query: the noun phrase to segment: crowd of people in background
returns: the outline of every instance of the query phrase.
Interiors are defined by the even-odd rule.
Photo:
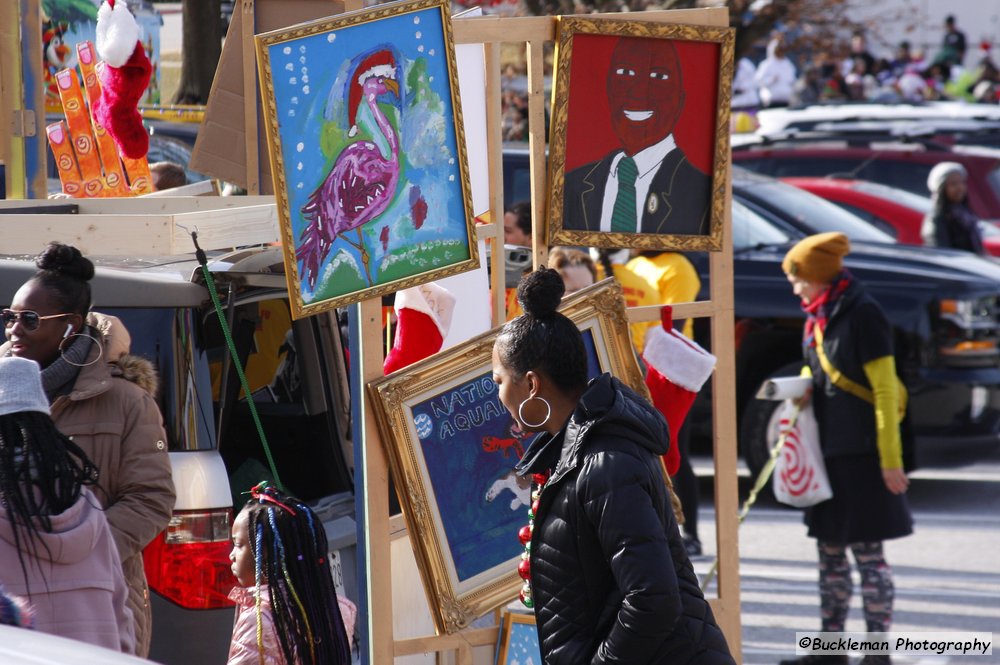
[[[991,44],[986,41],[980,44],[976,54],[967,54],[968,46],[964,33],[957,28],[955,18],[949,15],[944,21],[944,34],[940,48],[934,54],[915,49],[909,41],[900,41],[893,53],[873,54],[863,31],[856,31],[843,52],[789,53],[783,33],[775,33],[767,45],[766,57],[756,64],[748,57],[739,58],[734,79],[732,105],[734,109],[745,109],[790,106],[796,107],[825,102],[915,102],[954,99],[983,103],[1000,103],[1000,70],[991,55]]]
[[[878,103],[959,100],[981,103],[1000,103],[1000,68],[992,55],[992,44],[985,40],[972,49],[953,15],[944,20],[940,48],[923,50],[906,40],[899,42],[892,52],[874,52],[864,32],[858,30],[842,48],[816,52],[793,50],[782,32],[776,31],[768,41],[764,58],[739,57],[735,66],[731,105],[734,110],[789,106],[798,107],[821,103],[868,101]],[[504,141],[523,141],[528,139],[528,94],[513,84],[525,74],[510,63],[504,70],[502,84],[502,135]]]

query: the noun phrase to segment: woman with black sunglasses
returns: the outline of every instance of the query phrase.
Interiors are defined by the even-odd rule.
[[[136,652],[144,657],[148,654],[151,616],[141,550],[168,524],[175,496],[161,415],[154,398],[158,379],[150,361],[129,355],[130,337],[119,319],[91,311],[90,281],[94,275],[94,265],[72,246],[52,242],[35,260],[39,271],[17,291],[9,308],[0,312],[8,342],[0,347],[0,355],[32,359],[41,366],[43,387],[51,405],[51,417],[60,431],[74,441],[96,465],[100,474],[94,491],[106,511],[129,588],[129,606],[135,618]]]

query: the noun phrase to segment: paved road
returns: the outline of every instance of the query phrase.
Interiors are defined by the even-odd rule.
[[[961,453],[949,451],[928,455],[927,464],[913,475],[909,494],[916,524],[913,536],[886,543],[887,558],[894,570],[896,587],[894,630],[928,632],[983,631],[1000,638],[1000,447]],[[772,502],[759,502],[750,513],[740,532],[743,645],[744,664],[771,665],[794,654],[794,632],[819,629],[815,542],[807,537],[799,511]],[[706,555],[695,562],[696,571],[703,575],[709,569],[714,550],[714,512],[704,502],[699,513],[699,529]],[[1000,648],[995,648],[993,657],[898,657],[892,661],[898,665],[951,664],[976,665],[1000,662]],[[855,590],[847,630],[864,632],[858,576],[855,571]],[[710,459],[697,459],[696,471],[702,478],[703,498],[711,495]],[[749,485],[749,477],[740,479],[744,496]]]

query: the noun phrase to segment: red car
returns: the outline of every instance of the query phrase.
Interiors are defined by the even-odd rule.
[[[930,199],[907,191],[861,180],[818,177],[786,177],[783,181],[810,192],[836,204],[896,238],[899,243],[923,245],[920,230],[925,214],[931,210],[932,203]],[[1000,256],[1000,230],[993,224],[980,222],[986,251],[993,256]]]
[[[931,168],[939,162],[952,161],[961,163],[967,169],[969,205],[973,213],[985,221],[1000,222],[1000,149],[974,146],[947,146],[931,141],[900,141],[888,136],[848,136],[815,132],[784,139],[753,137],[737,141],[734,137],[732,158],[734,164],[762,174],[780,178],[794,176],[855,178],[905,190],[920,196],[928,196],[927,178]]]

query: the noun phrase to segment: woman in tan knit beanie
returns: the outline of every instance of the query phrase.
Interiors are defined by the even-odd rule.
[[[805,520],[810,537],[817,538],[822,631],[844,632],[852,589],[847,550],[851,549],[861,575],[864,616],[869,632],[890,631],[894,590],[892,575],[883,553],[883,541],[912,534],[912,520],[905,494],[908,482],[903,466],[900,421],[905,408],[905,391],[901,392],[895,370],[892,329],[881,308],[843,266],[843,257],[851,251],[848,238],[841,233],[825,233],[805,238],[790,249],[781,264],[796,295],[800,298],[807,317],[803,336],[804,373],[813,376],[811,399],[819,428],[820,443],[834,497],[805,510]],[[847,664],[847,655],[812,655],[781,661],[781,665]],[[860,663],[870,665],[890,662],[887,655],[866,655]]]

